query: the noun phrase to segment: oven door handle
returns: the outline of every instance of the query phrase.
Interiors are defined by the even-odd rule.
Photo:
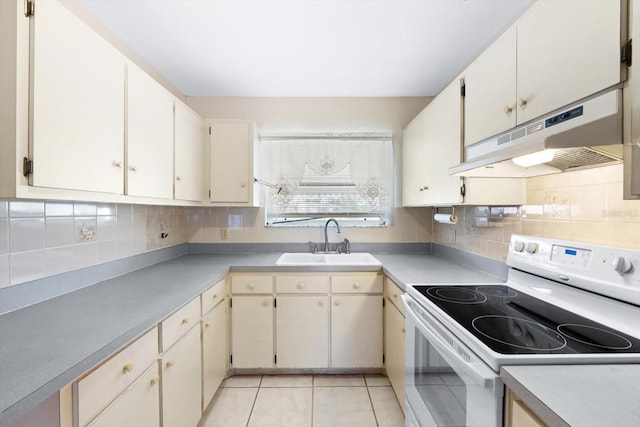
[[[457,352],[446,343],[432,330],[428,327],[412,307],[415,303],[406,295],[401,295],[402,301],[408,316],[410,316],[419,330],[424,336],[438,351],[447,356],[447,362],[461,371],[475,382],[484,388],[493,388],[497,374],[486,366],[477,362],[470,362],[466,360]]]

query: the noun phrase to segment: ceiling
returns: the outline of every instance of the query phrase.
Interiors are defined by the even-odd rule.
[[[252,96],[256,97],[319,96],[434,96],[527,9],[532,0],[134,0],[77,0],[85,8],[187,96]]]

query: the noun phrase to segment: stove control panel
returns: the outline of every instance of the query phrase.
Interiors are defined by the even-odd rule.
[[[521,235],[512,235],[507,258],[507,264],[520,270],[551,279],[560,283],[566,283],[570,285],[635,304],[640,306],[640,250],[634,250],[550,239]]]

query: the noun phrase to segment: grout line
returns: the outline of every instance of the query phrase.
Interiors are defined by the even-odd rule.
[[[255,395],[253,404],[246,424],[245,427],[249,427],[249,425],[253,411],[255,407],[260,390],[260,386],[262,381],[263,376],[261,376],[260,379],[260,381],[256,390],[256,395]]]
[[[376,426],[380,426],[373,402],[371,396],[368,385],[367,387],[366,385],[367,392],[373,415],[374,415],[374,419],[376,423]]]

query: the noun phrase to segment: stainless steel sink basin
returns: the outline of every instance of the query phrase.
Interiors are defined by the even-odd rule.
[[[332,254],[325,254],[321,253],[317,254],[305,253],[283,253],[278,259],[275,264],[284,266],[297,265],[301,266],[322,265],[338,265],[342,266],[346,265],[361,266],[380,266],[381,262],[369,253]]]

